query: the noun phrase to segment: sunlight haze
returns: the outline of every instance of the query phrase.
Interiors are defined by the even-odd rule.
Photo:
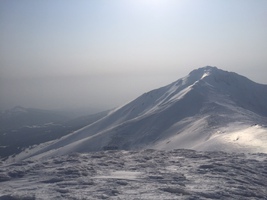
[[[6,109],[17,105],[50,109],[63,109],[77,107],[96,107],[100,110],[116,107],[128,102],[145,92],[170,83],[186,75],[194,69],[208,65],[216,66],[222,69],[235,72],[245,76],[256,82],[267,84],[266,74],[267,70],[267,0],[234,0],[230,1],[220,0],[103,0],[45,0],[0,0],[0,109]]]

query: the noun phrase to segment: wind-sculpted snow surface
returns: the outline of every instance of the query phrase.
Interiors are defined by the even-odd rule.
[[[191,200],[196,199],[200,200],[209,199],[267,199],[267,154],[245,154],[214,152],[199,152],[192,150],[175,150],[169,151],[149,150],[138,151],[101,151],[93,153],[78,153],[38,160],[26,160],[12,164],[1,163],[0,172],[0,200],[11,199],[23,199],[28,200],[41,199],[125,199],[129,200],[138,199],[184,199]]]

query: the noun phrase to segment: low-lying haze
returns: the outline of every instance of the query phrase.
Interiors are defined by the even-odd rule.
[[[195,1],[191,0],[116,0],[112,1],[102,0],[55,1],[51,0],[43,1],[27,0],[23,1],[15,0],[1,0],[0,8],[0,109],[6,109],[17,105],[50,109],[93,107],[101,110],[114,107],[127,102],[144,92],[169,83],[188,74],[192,69],[208,65],[214,65],[220,68],[241,74],[257,82],[267,84],[266,74],[267,56],[267,1],[263,0],[254,1],[248,0],[222,1],[204,0]]]

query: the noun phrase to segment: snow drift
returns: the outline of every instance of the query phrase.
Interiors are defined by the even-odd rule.
[[[267,193],[267,154],[245,154],[218,152],[204,152],[180,149],[169,151],[151,150],[150,149],[138,151],[105,151],[85,153],[75,153],[67,155],[38,160],[26,160],[8,165],[0,163],[0,200],[40,200],[55,199],[59,200],[74,199],[87,199],[91,200],[108,199],[112,200],[125,199],[129,200],[144,199],[159,199],[164,200],[177,199],[186,200],[193,199],[201,200],[214,199],[223,200],[227,199],[258,200],[266,199]]]
[[[59,155],[64,155],[73,152],[87,152],[105,150],[123,149],[127,150],[152,148],[168,150],[182,148],[201,150],[219,150],[244,152],[262,152],[267,153],[267,85],[258,84],[238,74],[221,70],[215,67],[208,66],[191,71],[189,75],[161,88],[153,90],[142,95],[128,104],[116,109],[104,118],[94,123],[68,135],[60,139],[34,148],[17,156],[16,159],[20,159],[34,156],[35,158]]]

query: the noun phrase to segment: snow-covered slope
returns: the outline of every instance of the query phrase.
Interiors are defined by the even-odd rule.
[[[144,200],[154,199],[169,200],[208,200],[212,199],[223,200],[241,199],[244,200],[266,200],[267,194],[267,154],[246,154],[215,152],[201,152],[190,150],[181,150],[163,151],[151,150],[131,151],[106,151],[86,153],[77,153],[33,161],[29,160],[7,165],[0,162],[0,200],[49,200],[53,199],[62,200],[80,200],[78,199],[89,200],[109,199],[116,200],[120,199],[131,200],[139,199]]]
[[[267,85],[258,84],[246,78],[235,73],[221,70],[214,67],[208,66],[192,71],[189,75],[174,82],[164,87],[146,93],[129,103],[113,111],[106,117],[86,127],[58,140],[48,144],[44,144],[17,156],[16,159],[20,159],[34,156],[38,158],[55,155],[62,155],[74,152],[86,152],[113,149],[137,149],[152,148],[169,150],[179,148],[185,148],[199,150],[216,150],[256,152],[267,152]]]

